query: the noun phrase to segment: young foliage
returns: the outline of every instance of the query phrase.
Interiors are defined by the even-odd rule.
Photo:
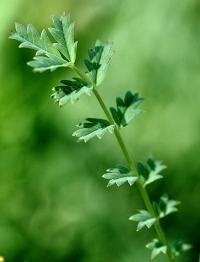
[[[167,195],[168,194],[164,194],[164,195],[160,197],[159,203],[154,203],[154,206],[157,213],[160,219],[161,218],[166,217],[168,215],[174,212],[177,212],[178,210],[176,206],[180,204],[180,202],[175,200],[169,200],[169,199]]]
[[[134,184],[137,179],[137,177],[133,176],[132,172],[126,167],[124,166],[119,166],[116,168],[111,168],[106,170],[107,173],[102,176],[104,178],[108,180],[110,180],[108,184],[107,183],[107,187],[111,186],[115,184],[119,187],[120,186],[127,182],[131,187]]]
[[[176,241],[171,248],[168,244],[162,227],[158,220],[177,210],[178,201],[173,200],[169,200],[166,194],[161,197],[159,203],[154,203],[154,209],[145,186],[163,177],[159,174],[167,167],[159,161],[155,161],[149,158],[145,164],[139,162],[136,168],[135,163],[131,157],[120,133],[120,128],[125,126],[139,114],[143,111],[139,107],[143,99],[137,93],[133,94],[129,91],[125,94],[124,98],[117,97],[116,102],[116,108],[111,107],[109,111],[96,88],[104,79],[113,53],[112,44],[96,41],[94,49],[90,49],[88,53],[89,58],[84,61],[87,69],[86,74],[79,69],[75,64],[77,44],[74,40],[74,24],[70,24],[70,16],[62,15],[64,16],[53,16],[53,27],[49,28],[49,32],[55,41],[55,44],[50,40],[45,29],[40,34],[31,23],[26,26],[16,23],[15,26],[16,32],[12,33],[10,38],[21,42],[20,47],[32,49],[36,51],[34,58],[28,64],[34,68],[34,71],[42,72],[48,70],[52,71],[60,67],[68,67],[76,73],[80,77],[75,77],[71,80],[62,80],[60,85],[53,88],[53,92],[52,97],[59,106],[62,106],[70,101],[73,103],[79,99],[84,94],[91,95],[92,92],[97,99],[107,118],[107,120],[95,118],[88,118],[82,123],[78,125],[78,129],[72,134],[78,138],[78,141],[86,142],[94,137],[101,138],[107,132],[114,133],[118,143],[128,164],[128,168],[123,166],[119,166],[115,168],[108,169],[103,178],[109,180],[107,187],[116,184],[118,187],[127,182],[131,186],[137,181],[136,183],[147,210],[141,210],[136,214],[130,217],[130,220],[138,222],[137,231],[141,230],[145,225],[148,229],[154,224],[156,233],[159,239],[152,239],[154,240],[145,246],[152,250],[151,259],[155,258],[158,254],[163,253],[167,255],[169,261],[174,261],[175,257],[191,248],[191,246],[180,241]],[[113,123],[113,119],[116,124]]]
[[[157,256],[162,253],[165,254],[166,254],[167,250],[167,247],[161,243],[162,242],[157,239],[153,239],[152,242],[148,243],[146,246],[147,248],[152,250],[151,257],[151,259],[153,259]]]
[[[146,226],[148,228],[149,228],[155,223],[156,219],[157,218],[152,217],[152,216],[148,211],[144,210],[140,210],[139,213],[136,214],[131,216],[129,219],[129,220],[138,222],[137,229],[137,231],[141,230],[142,228]]]
[[[85,60],[85,65],[88,71],[87,73],[91,81],[96,84],[96,86],[100,85],[101,83],[104,79],[106,75],[107,70],[110,63],[111,58],[113,54],[113,50],[112,45],[111,43],[104,43],[98,40],[97,39],[94,49],[89,49],[88,54],[88,59]]]
[[[89,84],[79,78],[74,77],[73,80],[61,80],[61,83],[62,85],[57,86],[52,89],[53,90],[53,94],[51,96],[54,100],[60,107],[69,102],[73,103],[72,104],[79,99],[82,95],[86,94],[90,96],[92,92],[93,87],[88,85]]]
[[[110,124],[107,120],[94,118],[87,118],[86,121],[77,125],[78,129],[71,135],[78,137],[78,141],[82,141],[86,142],[95,137],[95,136],[101,139],[106,132],[113,133],[114,126]]]
[[[140,177],[140,179],[144,186],[146,186],[151,183],[159,179],[163,178],[164,177],[160,175],[161,171],[162,171],[167,168],[165,167],[167,166],[163,165],[161,161],[156,161],[150,158],[149,158],[146,163],[147,164],[137,163],[137,167],[138,173]]]
[[[53,16],[52,18],[54,26],[53,28],[49,28],[49,31],[55,39],[56,43],[55,45],[61,54],[69,61],[70,61],[73,65],[76,59],[77,41],[75,43],[74,38],[74,23],[70,23],[70,16],[68,15],[69,16],[63,15],[65,16]]]
[[[10,38],[22,43],[18,46],[21,48],[27,48],[32,49],[36,51],[33,61],[28,62],[28,66],[29,65],[34,68],[34,71],[42,72],[48,70],[52,71],[60,67],[67,67],[75,62],[76,54],[76,50],[77,42],[74,42],[74,28],[73,24],[70,24],[70,20],[69,16],[62,16],[60,17],[54,16],[53,21],[55,28],[50,28],[49,30],[53,36],[57,43],[52,43],[47,34],[46,30],[43,29],[41,33],[38,32],[32,24],[28,24],[27,26],[17,23],[15,25],[16,32],[11,34]]]
[[[174,256],[178,256],[185,252],[186,252],[192,248],[193,247],[189,244],[185,243],[181,240],[177,240],[173,243],[172,247],[172,251],[174,255]]]
[[[119,127],[123,127],[125,126],[138,115],[142,112],[144,111],[138,108],[138,107],[141,103],[143,100],[137,93],[133,94],[129,91],[125,94],[124,99],[117,97],[116,102],[116,108],[112,107],[110,107],[110,110],[113,118],[115,122]]]

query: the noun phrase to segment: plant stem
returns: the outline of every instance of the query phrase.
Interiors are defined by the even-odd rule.
[[[74,65],[73,64],[72,68],[81,78],[89,84],[93,86],[93,92],[99,103],[107,118],[110,123],[110,124],[115,125],[114,129],[114,133],[118,143],[121,149],[131,171],[132,171],[133,175],[136,175],[139,179],[139,175],[134,161],[130,156],[130,155],[121,135],[117,126],[116,126],[110,113],[101,96],[96,88],[96,85],[88,78],[86,74],[82,73],[79,69],[79,68]],[[174,260],[173,253],[172,255],[171,249],[168,243],[164,232],[160,223],[159,219],[156,219],[156,222],[154,223],[154,227],[157,235],[160,240],[167,248],[167,253],[168,261],[173,262]],[[138,178],[136,181],[138,189],[146,207],[148,211],[152,216],[156,218],[157,217],[155,213],[154,209],[149,197],[148,193],[146,189],[140,181]]]

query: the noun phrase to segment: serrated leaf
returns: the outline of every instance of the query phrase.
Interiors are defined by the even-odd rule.
[[[174,212],[177,212],[178,210],[176,206],[180,204],[180,202],[175,200],[169,200],[168,196],[166,195],[168,194],[164,194],[160,199],[159,203],[154,203],[155,208],[158,214],[159,218],[161,218],[165,217],[170,214]]]
[[[84,61],[88,71],[88,73],[87,73],[92,82],[93,82],[98,86],[104,80],[113,52],[112,44],[110,43],[105,43],[98,40],[97,39],[94,49],[89,49],[88,54],[89,58]]]
[[[192,248],[193,247],[189,244],[185,243],[181,240],[177,240],[173,243],[172,247],[172,251],[174,255],[174,256],[178,256],[185,252],[186,252]]]
[[[63,67],[67,67],[69,65],[62,57],[58,57],[54,55],[48,54],[48,57],[42,56],[35,56],[33,61],[31,61],[27,63],[29,66],[33,67],[35,72],[43,72],[47,70],[53,71],[57,69],[58,68]]]
[[[88,86],[88,84],[81,79],[79,78],[73,78],[73,80],[62,80],[61,83],[62,85],[54,87],[52,96],[51,96],[54,100],[59,106],[63,106],[65,104],[69,102],[73,103],[77,101],[82,95],[86,94],[90,96],[92,92],[92,86]]]
[[[167,168],[165,167],[167,166],[163,165],[161,161],[156,161],[150,158],[149,158],[146,163],[147,164],[137,163],[137,168],[140,178],[140,179],[144,186],[146,186],[151,183],[159,179],[164,178],[162,177],[164,176],[160,175],[161,171],[162,171]]]
[[[76,127],[80,128],[71,135],[78,137],[78,141],[82,141],[86,142],[91,139],[95,137],[98,137],[100,140],[106,132],[108,132],[112,134],[114,130],[114,125],[110,125],[110,124],[107,120],[94,118],[87,118],[85,122],[81,123]]]
[[[76,43],[74,40],[74,24],[72,23],[70,23],[70,16],[68,15],[69,16],[63,15],[65,16],[53,16],[52,18],[54,26],[53,28],[49,28],[49,31],[52,35],[56,41],[56,46],[60,53],[69,61],[73,64],[75,62],[76,58],[77,41]]]
[[[32,49],[36,51],[35,56],[32,61],[28,62],[28,66],[29,65],[34,68],[34,71],[38,72],[42,72],[48,70],[52,71],[60,67],[67,67],[74,63],[75,60],[76,46],[77,43],[74,43],[73,38],[73,25],[70,24],[69,20],[69,16],[62,16],[57,18],[57,22],[56,26],[61,25],[62,23],[63,29],[62,33],[65,32],[65,36],[67,43],[63,43],[62,48],[60,39],[62,38],[61,30],[59,32],[58,28],[54,28],[57,33],[57,37],[58,43],[52,43],[48,36],[46,30],[45,32],[44,28],[40,34],[32,24],[28,24],[27,26],[17,23],[15,25],[16,32],[11,34],[10,39],[14,39],[22,43],[18,46],[21,48],[27,48]],[[68,55],[63,53],[61,49],[65,49],[67,44],[69,51]],[[62,22],[66,20],[69,22]],[[55,22],[55,20],[52,21]]]
[[[117,97],[116,102],[116,108],[112,107],[110,109],[112,115],[115,122],[118,126],[123,127],[125,126],[138,115],[142,112],[144,111],[138,108],[138,107],[141,103],[143,100],[137,93],[133,94],[129,91],[125,94],[124,99]]]
[[[132,174],[130,170],[126,167],[122,166],[120,166],[116,168],[111,168],[106,170],[107,173],[102,176],[104,178],[110,180],[107,186],[111,186],[115,184],[119,187],[120,186],[127,182],[128,182],[131,187],[135,182],[137,179],[137,177]]]
[[[129,219],[129,220],[138,222],[137,229],[137,231],[141,230],[142,228],[146,226],[148,228],[149,228],[155,223],[156,219],[157,218],[152,217],[152,216],[148,211],[144,210],[140,210],[139,213],[136,214],[131,216]]]
[[[162,253],[165,254],[166,254],[167,250],[167,247],[161,243],[158,239],[153,239],[152,242],[148,243],[146,246],[147,248],[152,250],[151,257],[151,259],[153,259],[157,256]]]

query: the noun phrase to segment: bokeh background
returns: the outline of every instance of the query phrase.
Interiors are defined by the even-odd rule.
[[[146,112],[122,132],[130,151],[137,160],[144,160],[150,155],[163,160],[168,167],[165,173],[165,179],[154,184],[150,189],[151,198],[155,200],[164,192],[168,192],[169,196],[181,201],[179,212],[164,219],[163,223],[170,241],[181,238],[193,244],[193,249],[177,261],[197,262],[200,242],[200,181],[199,177],[200,165],[200,108],[200,2],[196,0],[157,0],[153,1],[135,0],[59,0],[55,1],[43,0],[0,0],[0,71],[1,75],[0,98],[0,255],[4,256],[7,262],[123,262],[141,262],[150,261],[150,253],[143,245],[155,236],[153,229],[135,233],[136,225],[127,218],[143,206],[136,189],[125,185],[119,189],[115,187],[106,188],[106,182],[101,177],[105,170],[118,164],[124,164],[124,160],[114,138],[108,134],[101,140],[93,140],[86,144],[77,143],[71,135],[75,129],[75,125],[86,117],[103,117],[102,111],[93,97],[84,97],[73,106],[67,105],[61,109],[54,105],[50,97],[52,87],[58,84],[59,80],[71,77],[67,69],[59,69],[53,73],[33,73],[31,68],[25,64],[33,57],[33,51],[17,48],[17,42],[8,40],[8,36],[14,28],[14,21],[26,24],[31,22],[40,30],[51,25],[51,14],[61,15],[63,11],[70,12],[72,18],[76,23],[76,38],[79,42],[77,63],[81,66],[88,48],[93,46],[96,39],[113,41],[115,52],[107,77],[99,90],[109,105],[114,105],[116,96],[122,96],[126,90],[138,91],[145,99],[143,106]],[[162,255],[154,261],[167,261]]]

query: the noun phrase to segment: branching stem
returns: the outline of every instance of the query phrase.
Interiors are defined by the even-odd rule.
[[[116,126],[110,113],[94,83],[90,80],[86,74],[82,72],[79,68],[74,65],[70,66],[84,81],[93,86],[93,92],[99,103],[107,118],[110,123],[111,124],[115,125],[114,129],[114,133],[118,143],[121,149],[130,169],[135,176],[139,177],[135,162],[134,161],[131,157],[125,144],[117,126]],[[159,220],[160,219],[156,219],[156,222],[154,223],[154,227],[157,235],[159,239],[167,248],[167,253],[168,261],[171,262],[175,262],[174,257],[172,253],[164,232]],[[140,181],[141,180],[137,179],[136,183],[141,196],[148,211],[152,216],[156,218],[157,217],[155,213],[154,209],[149,197],[148,193],[146,189]]]

